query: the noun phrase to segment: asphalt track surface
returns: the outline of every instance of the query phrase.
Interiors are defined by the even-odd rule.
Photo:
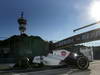
[[[89,69],[82,71],[78,69],[72,68],[57,68],[51,69],[47,68],[40,70],[42,69],[35,70],[37,69],[32,70],[34,69],[30,70],[16,71],[15,70],[9,71],[0,71],[0,75],[100,75],[100,61],[95,61],[91,63]]]

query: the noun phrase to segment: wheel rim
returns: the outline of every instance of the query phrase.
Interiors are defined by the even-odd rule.
[[[77,64],[79,69],[87,69],[89,65],[89,63],[87,59],[83,57],[79,57],[81,58],[78,58]]]

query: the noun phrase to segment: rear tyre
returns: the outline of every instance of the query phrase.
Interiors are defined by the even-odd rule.
[[[89,65],[89,62],[87,57],[83,56],[77,58],[77,63],[76,63],[78,68],[82,70],[84,70],[88,69]]]
[[[29,59],[26,57],[22,58],[19,58],[21,59],[17,60],[16,64],[12,67],[14,68],[19,68],[24,69],[30,67]]]

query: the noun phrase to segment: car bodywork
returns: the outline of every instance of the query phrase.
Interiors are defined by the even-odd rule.
[[[32,62],[37,64],[41,64],[41,63],[47,66],[58,66],[69,65],[73,65],[82,70],[84,70],[88,68],[89,66],[89,62],[86,56],[85,56],[81,53],[75,53],[62,49],[64,50],[53,50],[53,52],[48,54],[47,56],[38,56],[34,57],[33,61]]]

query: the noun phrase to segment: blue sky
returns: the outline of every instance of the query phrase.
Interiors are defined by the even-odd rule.
[[[93,0],[0,0],[0,37],[9,37],[13,35],[18,35],[19,33],[17,20],[20,16],[21,11],[24,11],[24,16],[27,20],[27,29],[26,33],[29,35],[40,36],[45,40],[51,41],[49,40],[58,41],[68,37],[87,31],[97,28],[96,26],[93,26],[77,32],[75,34],[72,30],[77,28],[93,22],[95,22],[95,21],[89,14],[89,8]]]

